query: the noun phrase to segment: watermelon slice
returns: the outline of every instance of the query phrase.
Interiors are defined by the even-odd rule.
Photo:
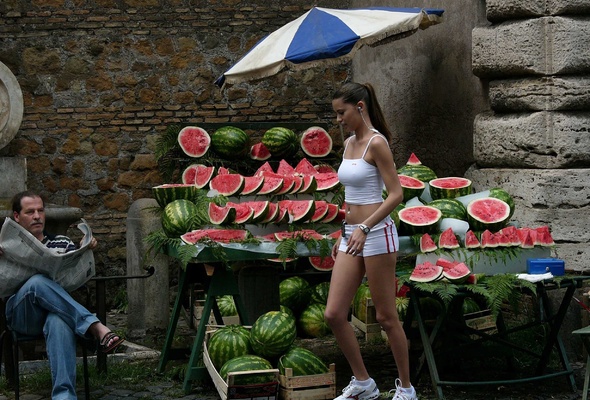
[[[288,211],[288,208],[284,206],[282,208],[281,206],[277,204],[277,214],[273,222],[276,224],[288,223],[289,222],[290,215]]]
[[[310,258],[309,256],[309,261],[313,268],[320,271],[330,271],[333,269],[335,261],[334,260],[331,256],[319,257],[321,256],[311,256]]]
[[[274,232],[275,237],[278,241],[282,241],[288,239],[294,239],[304,241],[312,239],[320,240],[326,238],[316,231],[312,229],[300,229],[302,230]]]
[[[302,178],[302,184],[300,188],[299,189],[299,193],[314,193],[317,189],[317,180],[316,180],[314,175],[304,175]]]
[[[472,230],[468,230],[465,235],[465,238],[464,243],[465,247],[469,249],[473,249],[480,248],[481,244],[479,240],[475,234]]]
[[[325,129],[317,126],[314,126],[307,129],[301,134],[300,143],[302,149],[308,156],[316,158],[325,157],[331,152],[333,144],[332,138]]]
[[[536,238],[537,234],[536,230],[529,228],[523,227],[525,228],[519,228],[517,232],[518,235],[521,242],[521,247],[524,248],[532,248],[535,246],[536,242]]]
[[[278,204],[273,202],[269,202],[266,216],[262,219],[261,219],[259,223],[262,224],[273,222],[274,222],[277,217],[279,209]]]
[[[182,176],[182,182],[186,184],[194,184],[198,188],[202,188],[206,186],[210,181],[215,174],[215,167],[213,166],[209,167],[205,165],[201,164],[191,164],[183,171]]]
[[[488,229],[493,232],[496,232],[503,228],[509,222],[510,209],[509,205],[502,200],[490,197],[485,197],[473,200],[467,205],[468,221],[472,230],[481,231]]]
[[[327,191],[336,187],[340,184],[339,183],[337,172],[322,172],[313,176],[317,182],[317,191]]]
[[[303,177],[296,175],[292,175],[290,178],[292,179],[294,183],[289,193],[291,194],[295,194],[299,193],[300,190],[303,185]]]
[[[294,169],[295,169],[295,172],[301,175],[314,175],[318,173],[318,171],[314,168],[313,164],[311,164],[307,158],[302,158]]]
[[[227,202],[227,206],[234,208],[236,210],[236,214],[234,219],[234,223],[239,224],[245,224],[253,221],[254,215],[254,209],[248,205],[244,203],[239,203]]]
[[[332,173],[337,172],[335,168],[328,164],[317,164],[319,165],[315,165],[314,167],[318,173]]]
[[[425,263],[417,264],[413,270],[409,278],[411,281],[420,282],[432,282],[438,280],[442,275],[443,271],[443,267],[439,266],[433,264],[428,261],[423,262]]]
[[[314,205],[315,209],[314,213],[310,219],[309,222],[318,222],[322,220],[326,215],[328,211],[328,203],[322,200],[318,200],[314,202]]]
[[[329,223],[333,221],[338,216],[339,212],[339,207],[337,204],[327,203],[328,209],[324,217],[324,218],[317,222],[325,223]]]
[[[452,229],[453,228],[448,228],[439,236],[438,245],[439,248],[450,249],[460,248],[460,245],[455,234]]]
[[[255,144],[250,148],[250,158],[254,160],[258,160],[263,161],[268,159],[272,156],[271,155],[268,149],[262,142]]]
[[[454,267],[459,262],[455,261],[448,260],[442,257],[441,257],[436,260],[435,264],[442,267],[444,272],[445,271],[448,270]]]
[[[428,233],[425,233],[421,236],[420,241],[420,251],[423,253],[431,252],[437,250],[438,247],[432,238]]]
[[[486,230],[482,233],[481,238],[481,247],[484,248],[493,248],[498,247],[498,239],[490,230]]]
[[[314,215],[315,211],[315,200],[281,200],[279,203],[279,207],[287,210],[289,217],[289,222],[306,222]]]
[[[272,195],[280,191],[283,186],[283,177],[278,177],[264,176],[264,181],[263,185],[257,193],[257,195]]]
[[[422,164],[418,157],[412,152],[407,162],[406,161],[406,165],[420,165]]]
[[[400,229],[412,235],[418,233],[427,233],[436,230],[436,225],[442,217],[442,212],[436,208],[428,206],[412,206],[410,207],[405,207],[399,210],[398,214],[400,221]]]
[[[459,262],[450,268],[443,271],[443,276],[451,282],[457,284],[465,282],[468,277],[471,273],[471,271],[465,263]]]
[[[233,223],[235,219],[236,215],[236,211],[233,207],[225,206],[220,206],[212,202],[208,205],[208,213],[209,219],[212,224],[219,225]]]
[[[403,193],[403,201],[406,202],[411,199],[415,197],[419,197],[422,193],[426,187],[425,183],[415,178],[409,176],[403,175],[398,175],[399,180],[402,187]]]
[[[554,246],[555,244],[554,240],[551,234],[548,226],[543,226],[535,228],[536,234],[536,238],[535,243],[536,245],[545,246]]]
[[[262,188],[264,184],[264,176],[244,176],[244,186],[240,194],[241,196],[249,195],[253,195],[258,193]]]
[[[341,237],[342,233],[341,229],[339,229],[329,234],[328,237],[333,239],[337,239]]]
[[[521,243],[518,234],[518,229],[514,226],[508,226],[503,228],[499,231],[502,235],[506,237],[508,241],[508,246],[520,246]]]
[[[445,198],[454,198],[467,195],[471,193],[472,182],[468,179],[460,177],[445,177],[443,178],[437,178],[429,181],[429,188],[432,199],[435,200]]]
[[[211,144],[211,139],[207,131],[202,128],[194,126],[188,126],[181,129],[177,139],[180,146],[184,153],[190,157],[198,158],[206,154]]]
[[[245,184],[245,180],[243,175],[238,174],[219,174],[211,180],[209,184],[209,188],[214,191],[222,195],[227,197],[241,193],[242,190]]]
[[[284,175],[289,176],[294,175],[296,172],[294,168],[285,160],[281,159],[277,168],[276,173],[280,175]]]
[[[217,242],[227,243],[237,241],[241,241],[247,239],[250,235],[249,231],[241,229],[222,229],[211,228],[205,229],[194,230],[181,235],[181,239],[188,244],[194,244],[203,239],[210,239]]]
[[[262,200],[258,201],[251,201],[240,203],[249,207],[254,211],[250,222],[255,223],[263,221],[267,217],[270,204],[270,202],[266,200]]]

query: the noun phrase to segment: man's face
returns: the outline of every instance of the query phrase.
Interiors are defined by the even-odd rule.
[[[40,197],[23,197],[21,201],[22,209],[20,213],[14,212],[14,218],[17,223],[22,226],[41,241],[43,238],[43,233],[45,222],[45,213],[43,201]]]

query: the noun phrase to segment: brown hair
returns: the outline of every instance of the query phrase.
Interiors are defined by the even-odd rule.
[[[22,210],[22,199],[25,197],[41,198],[44,206],[45,204],[45,199],[40,195],[35,192],[28,190],[17,193],[13,196],[12,201],[12,211],[18,213],[19,215]]]
[[[332,99],[341,99],[346,103],[356,105],[359,101],[363,101],[366,103],[369,116],[374,127],[390,141],[392,138],[392,134],[384,117],[383,113],[376,96],[373,86],[369,83],[361,84],[354,82],[348,82],[335,92]]]

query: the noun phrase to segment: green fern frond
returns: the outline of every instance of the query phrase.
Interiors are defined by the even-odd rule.
[[[180,131],[181,127],[175,124],[171,124],[167,128],[156,141],[154,153],[157,161],[158,161],[174,148],[178,146],[178,135]]]
[[[298,241],[294,238],[289,238],[284,240],[283,240],[277,245],[276,250],[279,255],[279,259],[285,260],[291,258],[297,258],[297,245]]]

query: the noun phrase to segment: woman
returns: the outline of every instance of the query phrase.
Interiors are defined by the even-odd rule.
[[[354,374],[351,381],[337,400],[353,398],[357,400],[368,400],[379,398],[379,390],[366,369],[354,331],[348,321],[348,311],[355,293],[366,274],[378,321],[387,335],[399,374],[393,399],[400,400],[417,400],[416,392],[410,382],[409,361],[407,340],[396,309],[395,300],[395,274],[396,256],[399,244],[396,228],[389,215],[402,200],[402,191],[389,145],[391,135],[384,118],[373,88],[370,84],[347,83],[334,94],[332,104],[339,124],[347,131],[354,134],[344,142],[343,159],[338,171],[338,178],[345,188],[346,218],[343,227],[343,235],[336,243],[332,251],[335,264],[332,273],[325,317]],[[388,194],[384,200],[382,195],[384,186]]]

